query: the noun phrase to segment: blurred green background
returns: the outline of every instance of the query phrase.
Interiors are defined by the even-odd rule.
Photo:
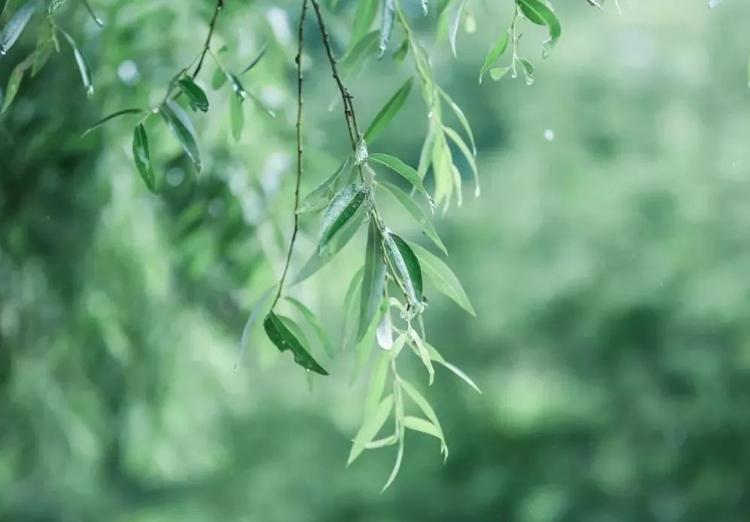
[[[547,61],[540,58],[543,30],[528,29],[523,52],[538,65],[535,85],[509,79],[477,85],[478,70],[492,41],[510,22],[509,2],[469,2],[478,31],[460,34],[458,62],[442,41],[434,54],[438,80],[464,108],[478,136],[483,195],[437,219],[453,265],[479,312],[475,320],[435,293],[426,318],[430,340],[483,387],[480,396],[443,371],[428,392],[442,422],[452,453],[444,465],[434,439],[409,433],[402,472],[392,488],[379,495],[394,459],[393,450],[370,451],[348,469],[343,466],[361,415],[363,379],[351,383],[352,354],[325,362],[334,375],[309,389],[302,371],[257,338],[239,364],[238,340],[251,306],[278,273],[290,224],[293,153],[293,43],[285,17],[297,18],[298,2],[228,2],[216,35],[231,48],[224,59],[238,70],[267,40],[270,53],[244,84],[279,112],[274,121],[248,105],[246,134],[238,145],[229,136],[227,91],[211,92],[212,112],[197,120],[205,169],[197,176],[164,128],[150,127],[162,194],[149,194],[129,159],[132,122],[123,119],[82,140],[80,132],[108,111],[158,102],[170,77],[199,51],[213,2],[101,1],[93,2],[109,25],[100,31],[81,9],[70,6],[59,16],[91,60],[97,92],[87,100],[69,49],[54,57],[38,78],[24,83],[14,105],[0,120],[0,519],[11,521],[197,521],[486,522],[750,521],[750,92],[747,87],[750,5],[736,0],[709,11],[704,0],[622,1],[624,15],[591,9],[584,1],[557,0],[564,36]],[[347,148],[343,122],[317,36],[311,36],[307,129],[309,188],[327,175]],[[339,339],[344,288],[361,257],[361,237],[320,274],[292,292],[318,312],[335,339]],[[362,120],[370,119],[410,71],[386,58],[350,80]],[[416,164],[427,119],[419,96],[415,96],[375,148]],[[33,48],[34,26],[0,64],[0,85],[5,86],[11,67]],[[331,20],[335,40],[346,44],[352,5],[342,0]],[[297,267],[312,248],[317,220],[307,220]],[[392,227],[415,239],[418,232],[391,208]],[[423,38],[430,41],[435,21],[426,21]],[[201,77],[207,86],[213,66]]]

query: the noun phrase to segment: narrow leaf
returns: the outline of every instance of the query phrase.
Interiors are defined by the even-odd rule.
[[[406,193],[396,186],[384,181],[380,181],[378,185],[386,190],[386,192],[402,206],[412,217],[431,241],[447,255],[447,250],[433,225],[427,212],[421,207]]]
[[[75,60],[78,67],[82,82],[86,90],[87,95],[91,96],[94,92],[94,87],[92,83],[90,68],[85,58],[79,49],[74,39],[65,31],[61,31],[66,40],[67,40],[73,51]]]
[[[430,435],[442,441],[443,441],[440,431],[430,422],[421,418],[410,416],[405,416],[403,421],[406,428],[426,434]]]
[[[383,295],[385,280],[385,270],[383,246],[383,239],[375,221],[371,218],[368,232],[363,277],[360,307],[360,314],[357,339],[361,340],[369,327],[377,311]]]
[[[429,197],[418,172],[414,169],[399,159],[390,155],[378,153],[373,153],[369,155],[369,159],[389,168],[401,176],[414,186],[419,192],[429,198]]]
[[[187,95],[190,106],[193,110],[199,110],[203,112],[207,112],[209,107],[209,102],[205,93],[202,88],[197,85],[190,77],[183,77],[178,82],[181,90]]]
[[[363,185],[357,184],[353,184],[344,188],[336,194],[323,215],[321,237],[318,248],[319,251],[323,250],[328,244],[335,234],[349,221],[363,203],[367,194],[367,188]]]
[[[82,133],[81,137],[84,137],[90,133],[97,129],[105,123],[111,120],[124,115],[133,114],[144,114],[147,112],[145,109],[137,108],[133,108],[129,109],[126,109],[115,112],[106,116],[87,129]]]
[[[264,43],[255,58],[242,70],[240,74],[243,75],[251,70],[261,61],[265,54],[267,50],[267,45],[268,44]]]
[[[36,10],[38,5],[38,0],[31,0],[18,9],[0,33],[0,55],[5,55],[19,38],[28,22]]]
[[[356,11],[354,16],[350,44],[352,47],[358,43],[366,34],[369,30],[373,23],[377,14],[378,0],[359,0]]]
[[[393,24],[395,16],[395,0],[383,0],[383,4],[381,16],[381,23],[379,37],[379,59],[383,56],[388,47],[393,27]]]
[[[239,346],[240,351],[238,364],[243,359],[255,330],[255,326],[260,318],[265,316],[270,310],[272,302],[272,298],[277,289],[277,285],[274,284],[261,294],[260,298],[256,301],[247,320],[244,325]]]
[[[380,402],[376,410],[368,417],[366,417],[355,438],[347,461],[347,465],[353,463],[364,450],[366,445],[374,439],[382,428],[390,415],[393,408],[393,396],[389,395]]]
[[[364,140],[367,143],[372,143],[390,123],[403,107],[411,91],[413,83],[413,79],[409,78],[397,91],[389,100],[376,116],[365,133]]]
[[[545,55],[554,46],[561,35],[561,25],[557,16],[550,5],[542,0],[516,0],[521,11],[528,20],[535,24],[547,26],[549,33],[549,39],[544,43],[545,51]]]
[[[334,349],[329,337],[317,316],[302,302],[292,297],[286,297],[286,300],[294,306],[305,320],[318,338],[327,354],[330,356],[334,356]]]
[[[269,338],[273,343],[281,352],[290,351],[292,352],[295,363],[310,371],[323,375],[328,375],[328,372],[319,365],[302,345],[299,340],[272,310],[266,317],[264,321],[264,328]]]
[[[454,365],[446,361],[438,351],[430,344],[425,341],[425,344],[433,361],[443,366],[452,372],[461,379],[478,393],[482,393],[480,389],[471,378],[460,369]]]
[[[150,155],[149,140],[145,128],[142,124],[138,124],[134,130],[132,147],[135,164],[140,175],[147,187],[151,192],[156,193],[156,181],[154,172],[152,167]]]
[[[186,112],[181,107],[170,99],[160,106],[159,111],[162,117],[170,130],[180,143],[185,151],[192,161],[197,171],[200,172],[201,168],[201,161],[194,128],[190,119]]]
[[[303,198],[297,211],[298,214],[304,214],[319,211],[326,207],[330,201],[336,187],[337,183],[343,174],[348,171],[351,165],[351,156],[348,156],[339,166],[334,173],[323,181],[306,196]]]
[[[100,27],[104,27],[104,23],[96,14],[94,10],[90,4],[88,0],[81,0],[89,14],[96,24]]]
[[[449,39],[452,52],[454,57],[457,58],[457,54],[456,45],[457,36],[464,10],[467,0],[461,0],[457,5],[455,14],[454,14],[449,30]]]
[[[461,285],[458,279],[448,266],[436,256],[424,248],[414,243],[409,243],[421,262],[421,266],[426,277],[432,281],[436,289],[448,297],[470,314],[475,316],[476,313],[465,291]]]
[[[502,33],[488,53],[486,57],[483,65],[480,71],[479,82],[480,84],[485,75],[494,65],[507,48],[509,43],[510,37],[509,33],[507,32]]]
[[[404,448],[404,440],[402,435],[399,439],[399,443],[395,463],[390,475],[386,483],[381,490],[381,493],[385,491],[395,480],[397,476],[401,466],[403,460]]]
[[[405,241],[395,234],[388,232],[385,237],[385,244],[392,269],[393,275],[400,283],[400,285],[413,306],[419,306],[422,302],[422,294],[423,288],[421,268],[417,257]]]

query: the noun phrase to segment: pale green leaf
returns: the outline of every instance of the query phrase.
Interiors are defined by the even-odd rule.
[[[411,248],[413,249],[420,261],[425,276],[432,281],[436,289],[448,297],[470,314],[475,316],[476,313],[465,291],[456,276],[446,264],[436,256],[424,248],[414,243],[410,243]]]
[[[354,439],[346,465],[352,464],[364,450],[366,445],[374,439],[383,427],[393,409],[393,396],[389,395],[381,401],[375,411],[365,418],[359,430]]]
[[[419,192],[429,198],[429,197],[418,172],[398,158],[386,154],[378,153],[371,153],[368,159],[385,166],[392,170],[401,176],[414,186]]]

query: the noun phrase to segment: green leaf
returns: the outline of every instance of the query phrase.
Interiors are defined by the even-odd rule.
[[[376,17],[379,0],[359,0],[356,11],[354,16],[351,37],[351,46],[355,45],[366,35],[373,23]]]
[[[251,92],[247,90],[246,94],[261,111],[274,120],[276,117],[276,113],[271,109],[266,106],[265,103]]]
[[[385,238],[385,244],[393,275],[400,283],[400,285],[413,306],[419,306],[422,302],[422,294],[423,288],[421,268],[417,257],[412,250],[403,239],[393,233],[387,232]]]
[[[92,83],[90,68],[85,58],[79,49],[74,39],[65,31],[61,31],[66,40],[67,40],[73,51],[75,60],[78,67],[82,82],[86,90],[87,95],[91,96],[94,92],[94,87]]]
[[[428,372],[429,382],[430,387],[433,384],[435,375],[434,369],[430,355],[428,350],[422,339],[419,335],[413,328],[409,328],[408,333],[411,340],[411,345],[415,348],[417,353]]]
[[[152,166],[150,155],[149,140],[145,128],[142,124],[138,124],[134,130],[132,147],[135,164],[140,175],[147,187],[151,192],[156,193],[156,181],[154,172]]]
[[[378,184],[410,214],[430,240],[447,255],[447,250],[434,227],[427,212],[421,207],[406,193],[399,188],[387,182],[381,181]]]
[[[483,65],[480,71],[479,82],[481,85],[482,80],[485,75],[494,65],[507,48],[511,37],[507,31],[502,33],[488,53],[486,57]]]
[[[421,418],[410,416],[405,416],[403,420],[405,427],[409,429],[433,436],[443,442],[443,439],[439,430],[430,422]]]
[[[558,18],[550,5],[542,0],[516,0],[517,4],[524,15],[530,22],[539,25],[547,26],[549,33],[549,39],[544,44],[545,56],[561,36],[561,26]]]
[[[170,130],[180,143],[185,151],[192,161],[197,171],[200,172],[201,168],[200,154],[197,143],[195,131],[188,115],[181,107],[171,100],[168,100],[160,106],[159,111],[162,117]]]
[[[490,76],[494,81],[498,81],[504,77],[508,73],[511,68],[510,66],[505,66],[501,67],[494,67],[490,69]]]
[[[423,270],[426,277],[430,279],[438,290],[452,300],[471,315],[475,316],[476,313],[466,293],[460,283],[458,279],[447,265],[433,254],[422,247],[414,243],[410,244],[420,261]]]
[[[402,435],[397,442],[399,442],[396,459],[393,468],[389,477],[386,483],[381,490],[381,493],[385,491],[395,480],[397,476],[401,466],[403,460],[404,448],[404,440]]]
[[[347,288],[343,304],[344,322],[342,330],[342,350],[348,346],[352,335],[356,335],[356,331],[352,333],[351,330],[356,327],[356,320],[358,316],[358,307],[354,304],[361,294],[361,285],[363,278],[364,267],[360,267],[354,274]]]
[[[88,0],[81,0],[90,16],[99,27],[104,27],[104,23],[96,14],[94,10],[90,4]]]
[[[386,269],[384,261],[383,239],[374,219],[370,219],[366,248],[360,307],[360,313],[357,340],[361,340],[367,331],[375,315],[382,300],[385,281],[385,273]]]
[[[5,55],[16,42],[22,33],[29,20],[36,10],[39,2],[35,0],[31,0],[19,8],[11,18],[0,33],[0,55]]]
[[[448,94],[448,93],[441,88],[439,88],[439,93],[448,104],[451,109],[466,133],[469,139],[471,146],[472,154],[476,157],[477,150],[473,132],[468,119],[463,111],[459,106]]]
[[[374,365],[371,374],[368,390],[364,404],[364,417],[369,418],[374,414],[383,395],[390,365],[390,358],[387,353],[381,352]]]
[[[232,135],[235,141],[240,141],[244,127],[244,115],[243,102],[244,98],[237,94],[230,96],[230,122]]]
[[[207,112],[209,108],[209,102],[205,93],[202,88],[197,85],[190,77],[183,77],[178,82],[180,89],[187,95],[191,109],[195,110],[199,110],[203,112]]]
[[[226,73],[222,68],[217,66],[212,77],[211,83],[211,87],[215,90],[217,90],[223,86],[226,82],[228,78]]]
[[[347,158],[343,161],[332,175],[327,178],[314,189],[306,196],[302,199],[296,214],[304,214],[319,211],[326,207],[330,201],[339,180],[343,173],[347,172],[351,165],[351,156],[347,156]]]
[[[366,143],[370,144],[378,137],[403,107],[411,91],[413,83],[413,79],[409,78],[397,91],[389,100],[376,116],[366,131],[364,137]]]
[[[328,372],[319,365],[302,345],[298,339],[272,310],[266,317],[264,321],[264,328],[270,340],[281,352],[290,351],[292,352],[295,363],[310,371],[323,375],[328,375]]]
[[[297,309],[318,338],[327,354],[332,357],[334,354],[333,346],[325,330],[317,316],[304,304],[300,301],[292,297],[288,297],[284,298]]]
[[[377,408],[370,416],[366,417],[354,439],[347,462],[347,466],[354,462],[364,450],[366,445],[374,439],[383,427],[385,423],[388,419],[393,409],[393,396],[389,395],[379,403]]]
[[[350,220],[334,235],[325,248],[321,249],[316,248],[313,254],[293,280],[293,284],[299,284],[316,273],[343,249],[354,236],[359,229],[361,224],[364,212],[360,208]]]
[[[452,372],[470,386],[478,393],[483,393],[471,378],[460,369],[454,365],[446,361],[438,351],[426,341],[424,343],[427,348],[431,358],[435,362],[443,366]]]
[[[387,167],[401,176],[416,188],[422,194],[429,198],[429,197],[418,172],[414,169],[399,159],[390,155],[379,153],[373,153],[369,155],[369,159]]]
[[[321,251],[325,248],[333,237],[352,217],[363,203],[368,192],[366,186],[359,184],[352,184],[339,191],[334,197],[327,208],[323,216],[322,223],[322,230],[318,250]]]
[[[425,416],[435,427],[439,434],[439,437],[443,443],[444,450],[447,454],[447,448],[445,445],[443,432],[437,416],[435,412],[427,400],[416,388],[407,381],[403,379],[399,379],[399,385],[409,396],[418,408],[422,411]]]
[[[464,156],[472,171],[475,183],[475,196],[479,197],[481,191],[479,177],[478,169],[475,157],[470,150],[468,146],[457,132],[449,127],[445,126],[443,128],[445,133],[453,142],[457,146]]]
[[[100,127],[105,123],[111,120],[124,115],[133,114],[145,114],[149,112],[144,109],[140,108],[133,108],[129,109],[124,109],[113,113],[106,116],[87,129],[82,133],[81,137],[85,137],[87,135]]]
[[[395,0],[383,0],[383,5],[381,15],[381,23],[379,35],[379,59],[383,56],[388,47],[388,44],[391,36],[395,14]]]
[[[0,113],[4,113],[8,109],[15,98],[28,67],[22,62],[15,66],[10,75],[3,100],[2,109]]]

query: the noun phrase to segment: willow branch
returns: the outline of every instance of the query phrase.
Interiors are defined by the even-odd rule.
[[[299,230],[299,217],[298,213],[300,198],[300,190],[301,180],[303,173],[303,151],[302,126],[304,99],[303,94],[304,80],[302,64],[304,47],[304,27],[308,6],[308,0],[303,0],[302,7],[298,29],[298,51],[295,60],[297,68],[297,109],[296,132],[297,154],[297,167],[294,198],[293,229],[282,275],[278,285],[278,289],[271,308],[274,308],[281,296],[288,273],[294,248]]]
[[[334,56],[329,34],[320,7],[318,0],[310,0],[314,8],[323,43],[331,69],[332,75],[336,83],[342,99],[349,134],[353,150],[356,154],[358,144],[361,139],[361,134],[358,127],[353,104],[353,97],[344,84],[338,69],[337,62]]]
[[[206,57],[210,49],[211,42],[215,29],[219,14],[224,6],[224,0],[217,0],[212,17],[209,23],[209,30],[197,64],[191,76],[194,80],[197,77],[201,70]]]

